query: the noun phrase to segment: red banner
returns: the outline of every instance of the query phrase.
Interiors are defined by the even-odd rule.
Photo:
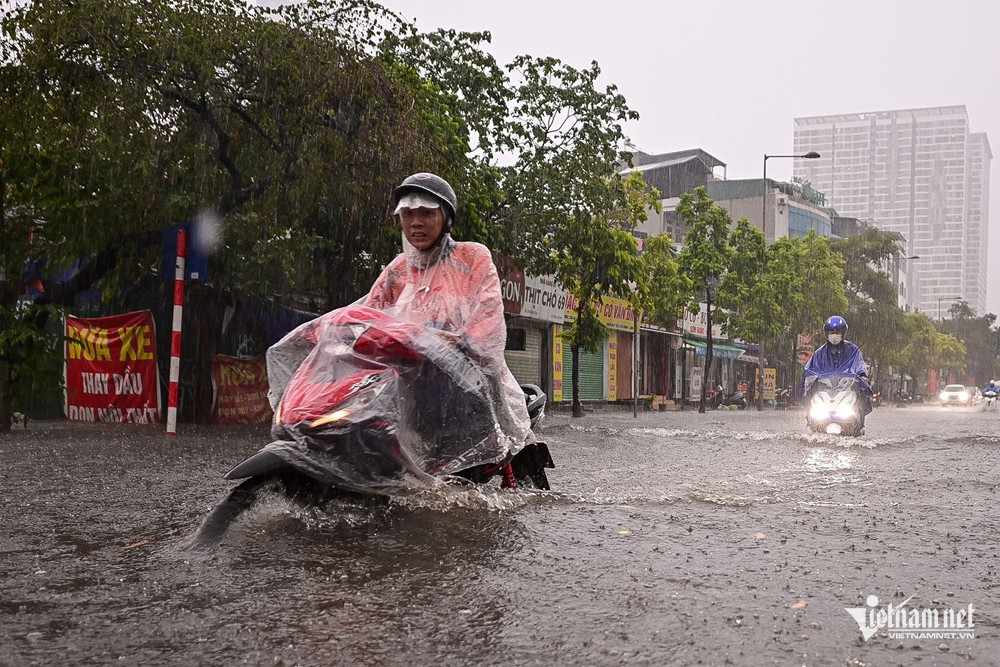
[[[65,367],[66,388],[64,410],[68,419],[91,422],[159,423],[160,391],[156,358],[155,326],[151,311],[140,311],[102,318],[80,318],[68,315],[66,320]]]
[[[213,417],[214,423],[227,424],[245,424],[268,423],[271,419],[272,412],[267,398],[268,382],[265,356],[244,360],[222,355],[215,355],[213,363],[213,382],[215,395]]]

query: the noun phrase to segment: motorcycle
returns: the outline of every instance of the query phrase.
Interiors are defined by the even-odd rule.
[[[208,514],[190,542],[193,547],[212,547],[221,540],[229,526],[265,493],[274,491],[304,505],[322,505],[338,497],[385,496],[428,488],[441,483],[484,484],[499,477],[502,488],[550,489],[545,470],[555,467],[546,444],[532,439],[522,447],[510,435],[518,426],[501,427],[508,419],[499,407],[509,394],[503,382],[487,376],[468,350],[442,338],[438,330],[395,319],[386,313],[361,306],[351,306],[332,312],[298,329],[286,349],[303,360],[292,365],[275,362],[270,396],[274,409],[270,443],[225,474],[226,479],[242,481]],[[526,407],[532,429],[542,420],[547,397],[539,387],[527,383],[519,387]],[[272,369],[272,351],[268,352],[269,376]],[[288,378],[282,373],[294,365],[295,369]]]
[[[775,407],[782,410],[787,409],[792,401],[792,393],[790,388],[785,387],[777,390],[776,393],[776,403]]]
[[[995,410],[998,392],[994,391],[984,391],[982,395],[984,403],[983,410]]]
[[[730,394],[726,394],[722,385],[718,386],[710,390],[710,405],[716,409],[744,409],[748,403],[745,392],[738,391]]]
[[[868,410],[865,404],[866,389],[857,376],[836,375],[814,376],[810,386],[806,388],[807,406],[807,426],[815,432],[839,435],[858,436],[863,434],[864,416]]]
[[[736,409],[742,410],[746,408],[748,404],[748,400],[745,392],[739,391],[724,396],[720,401],[720,405],[731,409],[735,408]]]

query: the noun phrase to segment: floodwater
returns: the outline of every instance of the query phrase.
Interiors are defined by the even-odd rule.
[[[1000,597],[997,586],[1000,515],[994,507],[1000,464],[1000,412],[925,406],[876,409],[860,439],[806,433],[802,411],[591,413],[580,419],[550,413],[541,431],[558,466],[549,472],[552,492],[446,489],[388,502],[342,502],[318,511],[270,498],[238,523],[210,557],[189,553],[181,545],[232,485],[220,475],[266,442],[265,428],[184,428],[172,439],[152,427],[35,423],[0,438],[0,662],[5,665],[654,665],[933,665],[1000,664]],[[962,636],[893,636],[878,612],[890,604],[965,620]],[[868,640],[847,608],[872,612]]]

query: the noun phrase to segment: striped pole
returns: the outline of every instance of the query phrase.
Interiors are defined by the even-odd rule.
[[[186,252],[187,230],[182,227],[178,229],[176,259],[172,329],[167,420],[167,436],[176,436],[176,429],[181,346],[182,316],[183,307]]]

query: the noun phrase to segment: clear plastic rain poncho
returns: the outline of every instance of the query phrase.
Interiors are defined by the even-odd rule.
[[[387,479],[378,480],[369,461],[385,452],[378,438],[357,437],[341,457],[327,450],[320,463],[312,454],[318,447],[311,437],[279,425],[281,402],[291,385],[298,401],[331,402],[319,387],[367,368],[395,368],[397,378],[367,410],[380,412],[393,427],[407,477],[441,477],[481,465],[499,462],[533,440],[523,392],[504,361],[506,330],[498,277],[488,248],[476,243],[455,243],[446,232],[439,246],[423,254],[403,239],[404,252],[388,265],[366,296],[350,306],[338,309],[296,328],[268,350],[269,398],[276,417],[272,435],[277,439],[266,447],[323,482],[366,490],[393,484]],[[301,387],[315,387],[315,395],[303,397]],[[324,447],[344,450],[343,443]]]

